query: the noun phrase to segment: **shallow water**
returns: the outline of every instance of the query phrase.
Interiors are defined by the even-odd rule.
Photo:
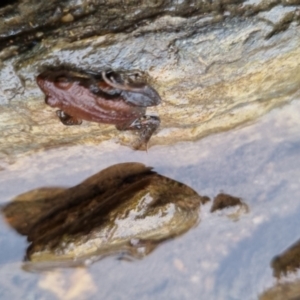
[[[168,147],[153,147],[146,153],[133,151],[127,148],[108,142],[96,146],[78,146],[70,148],[61,148],[39,153],[20,159],[0,172],[0,203],[6,203],[21,193],[44,186],[72,186],[104,168],[120,162],[140,162],[153,167],[160,174],[179,181],[193,188],[201,195],[206,195],[212,198],[222,191],[231,195],[240,197],[248,204],[250,211],[240,216],[238,221],[234,221],[222,213],[209,213],[211,203],[205,204],[201,211],[201,220],[198,226],[182,236],[161,245],[152,253],[142,260],[131,262],[119,260],[113,257],[102,260],[85,269],[67,269],[38,274],[27,273],[21,269],[26,243],[25,238],[19,236],[1,220],[0,229],[0,299],[13,299],[200,299],[237,299],[257,299],[260,294],[275,284],[270,263],[273,257],[279,254],[299,238],[300,212],[300,101],[294,101],[289,105],[276,109],[255,123],[223,133],[213,135],[196,142],[179,143]],[[56,159],[58,152],[61,160]]]

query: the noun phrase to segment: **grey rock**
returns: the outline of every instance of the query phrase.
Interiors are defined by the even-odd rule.
[[[150,145],[172,144],[184,140],[197,140],[209,134],[230,129],[253,120],[275,107],[288,103],[299,96],[300,62],[299,10],[297,1],[248,1],[244,2],[228,1],[213,2],[185,1],[138,1],[123,1],[121,5],[116,1],[47,1],[47,5],[41,5],[39,1],[30,0],[17,2],[0,8],[0,13],[4,21],[0,25],[0,123],[0,158],[11,162],[19,155],[42,149],[82,143],[97,144],[105,140],[119,138],[119,142],[127,144],[134,138],[131,134],[118,132],[113,126],[85,122],[79,127],[64,127],[56,118],[54,110],[44,104],[44,96],[37,86],[35,78],[45,67],[64,65],[85,70],[98,71],[110,69],[124,71],[141,71],[163,99],[163,104],[148,111],[159,115],[162,121],[159,131],[151,138]]]

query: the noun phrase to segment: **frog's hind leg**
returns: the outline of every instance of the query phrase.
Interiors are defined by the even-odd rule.
[[[63,111],[62,110],[58,110],[57,109],[56,114],[60,120],[63,124],[68,126],[75,125],[79,125],[83,122],[82,121],[81,119],[78,119],[69,115]]]
[[[137,141],[133,144],[134,149],[139,150],[137,149],[143,150],[141,149],[147,150],[147,146],[150,139],[152,135],[160,125],[160,118],[156,116],[146,116],[146,115],[141,118],[136,120],[132,123],[129,125],[117,126],[115,127],[119,130],[135,130],[139,132],[139,137]]]

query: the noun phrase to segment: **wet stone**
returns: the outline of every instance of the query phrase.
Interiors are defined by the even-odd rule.
[[[299,279],[291,282],[277,282],[277,284],[271,288],[267,290],[259,296],[259,300],[296,300],[300,299],[300,283]]]
[[[300,267],[300,240],[298,240],[298,241],[287,249],[281,254],[273,258],[271,262],[271,266],[273,270],[273,273],[274,277],[279,278],[286,276],[290,273],[294,273],[298,271]]]
[[[192,189],[181,183],[160,175],[140,163],[125,163],[112,166],[92,176],[78,185],[68,189],[54,188],[41,188],[21,195],[1,209],[7,221],[18,233],[27,236],[29,243],[24,266],[26,270],[34,271],[57,267],[66,267],[84,265],[109,255],[114,255],[135,258],[142,258],[154,250],[160,243],[173,238],[184,233],[197,224],[199,220],[199,210],[203,198]]]
[[[234,206],[241,206],[243,203],[240,198],[229,195],[228,194],[220,193],[214,198],[213,203],[213,204],[210,211],[212,212]]]

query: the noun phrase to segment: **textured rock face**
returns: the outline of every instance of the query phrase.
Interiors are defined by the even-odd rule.
[[[299,95],[298,87],[300,82],[300,39],[298,27],[299,13],[297,3],[274,2],[214,3],[209,4],[196,1],[143,1],[140,6],[134,1],[123,1],[122,5],[114,1],[47,1],[47,6],[32,0],[22,1],[0,8],[0,13],[4,21],[0,26],[0,103],[1,107],[0,114],[0,159],[10,160],[21,154],[40,149],[63,145],[83,143],[96,144],[108,139],[119,138],[122,143],[129,144],[128,138],[132,139],[132,135],[118,132],[113,126],[86,122],[79,127],[65,127],[57,120],[54,110],[44,104],[44,96],[36,85],[35,78],[44,67],[63,65],[94,71],[106,70],[141,71],[147,80],[161,95],[164,104],[147,111],[159,114],[162,121],[159,131],[151,138],[150,145],[169,144],[184,140],[195,140],[211,133],[229,129],[253,119],[275,107],[291,101]]]

